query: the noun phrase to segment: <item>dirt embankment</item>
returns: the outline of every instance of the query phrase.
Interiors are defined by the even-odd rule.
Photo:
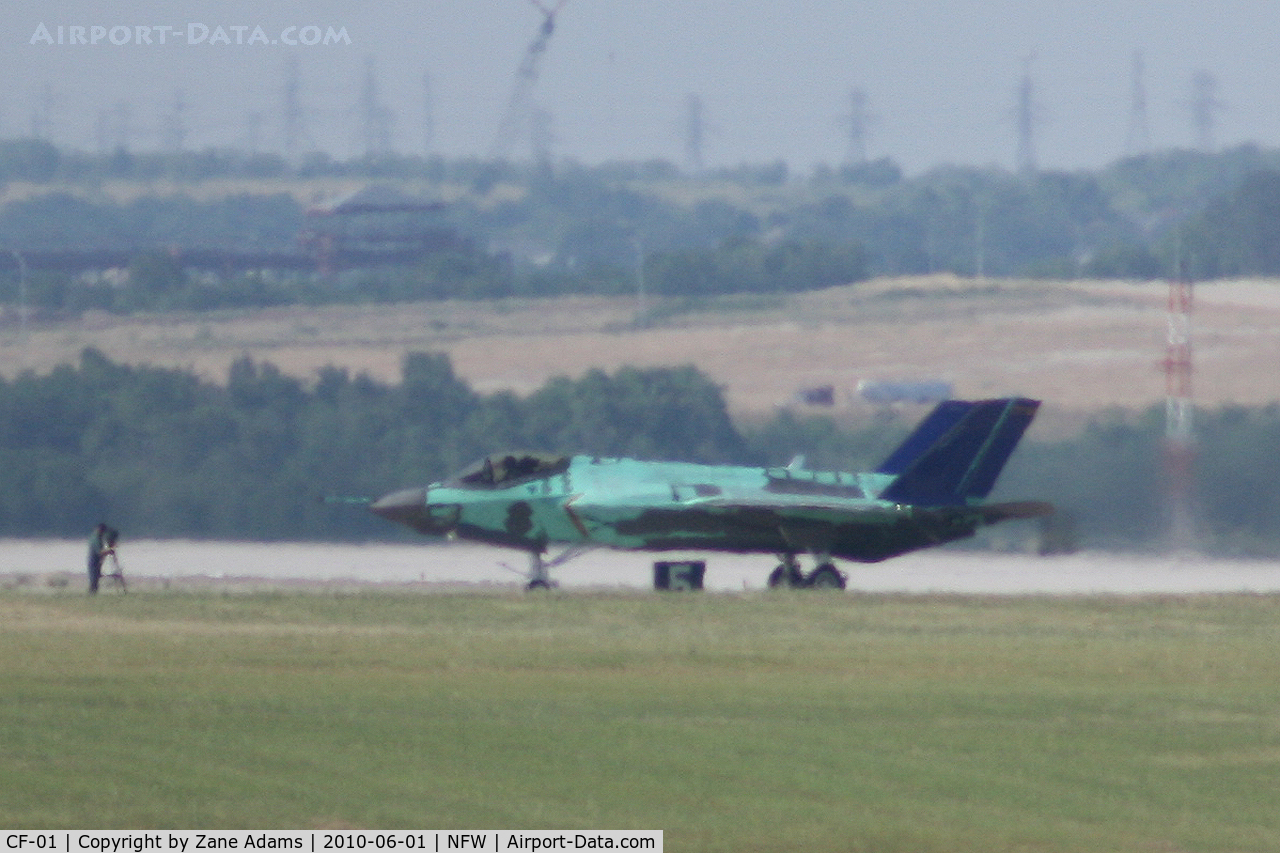
[[[231,361],[246,354],[306,379],[328,364],[394,381],[405,351],[447,351],[458,373],[478,390],[530,392],[555,375],[576,376],[592,368],[694,364],[722,384],[735,415],[750,417],[790,403],[800,388],[831,384],[839,411],[862,411],[854,390],[862,379],[941,379],[951,382],[958,396],[1021,394],[1045,399],[1049,419],[1117,406],[1135,409],[1159,402],[1166,394],[1167,286],[1163,284],[973,280],[936,276],[879,280],[794,296],[728,298],[698,304],[650,299],[645,315],[633,299],[581,297],[478,303],[454,302],[383,306],[305,308],[125,318],[96,314],[65,322],[31,322],[25,340],[13,318],[0,328],[0,369],[10,376],[25,368],[42,371],[76,359],[82,347],[96,346],[114,360],[190,368],[221,382]],[[1266,404],[1280,397],[1280,282],[1249,280],[1197,285],[1192,329],[1197,404]]]

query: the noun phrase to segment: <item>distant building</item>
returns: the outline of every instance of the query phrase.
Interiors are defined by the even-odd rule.
[[[449,251],[478,254],[475,244],[441,222],[444,203],[412,197],[392,187],[373,185],[308,209],[295,248],[264,249],[241,246],[140,245],[103,248],[76,247],[21,250],[28,269],[57,271],[71,274],[92,273],[125,268],[140,253],[162,251],[175,256],[184,268],[226,276],[253,270],[317,271],[325,273],[348,269],[418,263],[436,252]],[[10,251],[0,258],[0,271],[18,267]]]
[[[475,251],[469,240],[460,237],[453,228],[440,224],[439,213],[446,208],[443,203],[412,197],[386,185],[370,185],[358,191],[313,207],[306,212],[306,222],[298,240],[304,251],[314,259],[318,270],[323,273],[344,269],[393,264],[412,264],[433,253],[448,250]]]

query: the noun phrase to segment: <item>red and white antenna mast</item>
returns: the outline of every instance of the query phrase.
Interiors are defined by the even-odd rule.
[[[1191,321],[1194,304],[1192,282],[1179,275],[1170,281],[1167,312],[1168,326],[1166,354],[1163,364],[1166,380],[1166,428],[1164,444],[1165,494],[1169,515],[1169,544],[1175,551],[1193,548],[1195,536],[1191,497],[1194,447],[1192,385],[1193,371]]]

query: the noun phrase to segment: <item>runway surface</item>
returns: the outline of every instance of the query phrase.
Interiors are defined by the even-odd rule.
[[[1162,556],[1087,552],[1065,556],[1041,557],[1033,555],[933,549],[870,565],[842,563],[851,591],[924,593],[1003,594],[1180,594],[1242,592],[1280,592],[1280,561],[1223,559],[1192,555]],[[527,560],[521,553],[462,543],[408,545],[295,544],[173,540],[142,540],[122,545],[119,556],[126,577],[138,587],[165,580],[188,583],[272,582],[287,585],[312,583],[482,585],[519,585]],[[707,590],[734,591],[761,589],[775,561],[768,555],[652,554],[599,551],[588,553],[552,571],[561,588],[651,588],[653,560],[704,559],[707,563],[705,582]],[[9,585],[56,586],[60,578],[73,587],[84,580],[86,541],[0,539],[0,576]]]

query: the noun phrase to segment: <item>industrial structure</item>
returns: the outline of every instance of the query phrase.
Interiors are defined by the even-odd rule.
[[[543,14],[543,22],[537,34],[528,46],[517,70],[515,82],[490,152],[490,159],[507,159],[522,134],[539,132],[533,126],[534,107],[532,95],[539,73],[539,64],[555,28],[555,16],[568,0],[561,0],[553,7],[548,7],[538,0],[530,0]],[[546,119],[540,119],[544,130]]]
[[[341,269],[417,262],[433,252],[470,247],[452,228],[440,224],[437,214],[444,209],[444,204],[409,196],[389,186],[373,185],[350,194],[313,207],[306,212],[306,223],[299,237],[300,246],[314,262],[316,270],[325,274]]]
[[[458,251],[470,254],[478,251],[474,243],[443,222],[444,203],[410,196],[388,185],[373,185],[308,208],[295,248],[261,249],[226,247],[159,247],[174,256],[184,268],[229,275],[258,270],[329,273],[348,269],[415,264],[438,252]],[[74,274],[126,268],[139,253],[158,250],[155,246],[78,248],[74,249],[37,249],[0,255],[0,270],[18,268]]]

